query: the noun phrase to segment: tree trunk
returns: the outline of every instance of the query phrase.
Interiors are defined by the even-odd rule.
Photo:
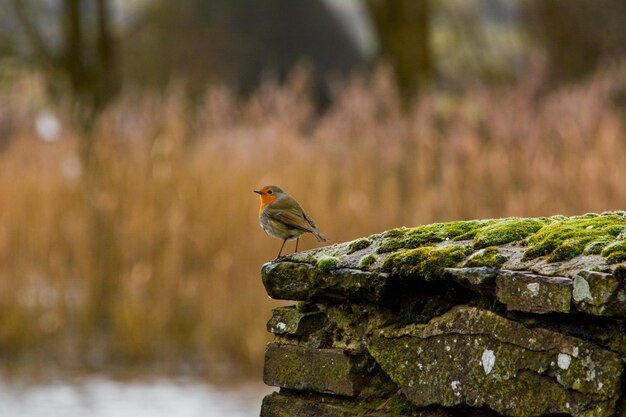
[[[399,87],[405,96],[410,96],[427,87],[432,82],[433,72],[432,51],[430,41],[430,21],[431,7],[428,0],[367,0],[366,5],[378,36],[381,55],[392,63]]]

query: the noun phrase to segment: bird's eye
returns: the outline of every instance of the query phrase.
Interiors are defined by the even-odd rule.
[[[274,191],[270,190],[269,189],[268,194],[273,194],[273,192]]]

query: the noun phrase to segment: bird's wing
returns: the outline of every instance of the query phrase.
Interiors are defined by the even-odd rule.
[[[313,229],[318,230],[318,228],[314,221],[313,220],[307,213],[302,210],[302,214],[304,218],[309,224]]]
[[[319,231],[319,229],[313,220],[306,212],[302,211],[303,216],[312,228],[311,233],[316,237],[318,241],[322,242],[326,242],[327,238]]]
[[[282,223],[289,227],[307,232],[314,232],[316,228],[309,219],[297,202],[289,197],[284,197],[266,208],[266,214],[269,219],[281,222]]]

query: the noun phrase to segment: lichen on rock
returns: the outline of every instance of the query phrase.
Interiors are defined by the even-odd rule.
[[[449,406],[465,403],[478,407],[486,406],[507,416],[520,417],[538,416],[549,413],[562,413],[577,416],[610,416],[614,413],[621,382],[612,376],[623,373],[623,366],[619,355],[574,338],[541,329],[527,329],[520,324],[480,308],[460,306],[424,325],[412,325],[401,328],[382,328],[370,338],[368,345],[372,355],[394,382],[398,384],[413,404],[424,407],[434,404]]]
[[[496,298],[506,305],[508,309],[513,310],[543,314],[552,312],[569,313],[571,309],[572,291],[573,282],[570,278],[558,277],[549,277],[517,271],[500,271],[496,280]]]
[[[626,315],[626,283],[622,277],[611,274],[592,271],[581,271],[574,277],[573,284],[573,301],[579,311],[597,315],[611,315],[622,316]]]
[[[293,306],[288,307],[281,307],[273,309],[273,316],[267,324],[267,330],[272,333],[277,334],[303,335],[321,327],[325,324],[326,318],[325,314],[319,311],[314,311],[304,312]]]
[[[262,280],[271,298],[300,301],[297,306],[276,308],[267,328],[275,336],[266,356],[266,382],[281,387],[281,392],[265,397],[262,417],[302,415],[354,417],[443,416],[535,417],[551,415],[578,417],[626,417],[626,220],[624,211],[568,217],[516,218],[461,221],[395,229],[356,240],[284,256],[262,266]]]
[[[357,395],[365,381],[367,373],[366,358],[361,356],[355,356],[347,355],[339,349],[314,349],[293,345],[281,345],[270,343],[265,351],[264,382],[269,385],[292,389],[311,390],[319,392],[350,396]]]

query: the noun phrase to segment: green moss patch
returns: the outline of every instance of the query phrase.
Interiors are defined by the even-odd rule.
[[[498,268],[508,260],[507,256],[500,254],[500,253],[497,247],[489,247],[480,250],[471,255],[464,265],[467,267],[487,267]]]
[[[440,242],[446,240],[451,240],[471,239],[479,229],[492,221],[472,220],[470,221],[460,221],[444,223],[437,223],[410,229],[394,229],[383,234],[384,239],[376,253],[384,253],[396,251],[400,249],[412,249]]]
[[[367,255],[362,258],[361,259],[359,263],[359,268],[366,269],[367,269],[376,262],[376,256],[372,254],[368,255]]]
[[[384,238],[392,238],[401,237],[405,234],[408,229],[405,227],[401,227],[399,228],[391,229],[384,232],[383,235]]]
[[[320,258],[319,258],[316,263],[316,268],[322,272],[329,272],[334,269],[336,269],[337,266],[340,261],[338,258],[329,256],[324,256]]]
[[[564,261],[582,254],[590,255],[601,254],[611,263],[626,261],[626,250],[608,249],[616,241],[626,241],[626,213],[621,211],[599,214],[586,214],[581,216],[569,217],[560,215],[547,218],[514,218],[462,221],[432,224],[409,229],[403,228],[393,229],[382,234],[382,241],[376,252],[380,254],[398,251],[404,249],[414,249],[449,240],[453,241],[474,240],[474,249],[483,249],[519,241],[528,246],[523,259],[528,260],[547,255],[548,262]],[[500,264],[504,262],[502,258],[490,260]],[[364,244],[357,241],[353,245],[357,247]]]
[[[380,254],[397,251],[403,248],[403,240],[399,238],[390,238],[385,240],[384,240],[376,251],[376,253]]]
[[[394,229],[383,234],[383,241],[377,250],[378,254],[391,252],[403,249],[412,249],[448,240],[457,241],[474,239],[474,246],[478,249],[504,244],[523,239],[536,232],[549,223],[549,219],[519,218],[509,218],[505,219],[460,221],[453,222],[432,224],[410,229]]]
[[[583,251],[583,254],[588,255],[597,255],[601,254],[605,247],[611,243],[611,238],[607,236],[606,238],[600,238],[597,240],[595,240],[586,245]]]
[[[372,244],[372,241],[368,239],[359,239],[354,241],[349,245],[349,249],[347,253],[347,254],[351,254],[358,251],[362,250],[368,247]]]
[[[586,251],[592,253],[600,251],[604,257],[620,251],[606,251],[612,245],[608,243],[614,241],[616,236],[626,228],[626,218],[622,212],[600,214],[589,214],[568,218],[550,218],[551,222],[539,230],[527,239],[528,247],[524,254],[523,260],[527,260],[542,256],[547,256],[547,262],[553,262],[564,261],[577,256]],[[612,258],[618,259],[619,255]]]
[[[626,240],[618,240],[606,246],[601,252],[602,256],[606,257],[608,263],[618,263],[626,261]]]
[[[543,219],[523,218],[509,218],[495,222],[480,229],[474,238],[474,244],[475,248],[484,248],[492,246],[499,245],[521,240],[536,232],[546,225],[547,221]]]
[[[472,252],[472,248],[467,246],[455,246],[439,248],[431,246],[427,246],[414,249],[401,251],[390,256],[383,262],[382,271],[394,272],[402,276],[418,276],[426,281],[430,281],[442,275],[444,268],[457,266],[461,262]]]

